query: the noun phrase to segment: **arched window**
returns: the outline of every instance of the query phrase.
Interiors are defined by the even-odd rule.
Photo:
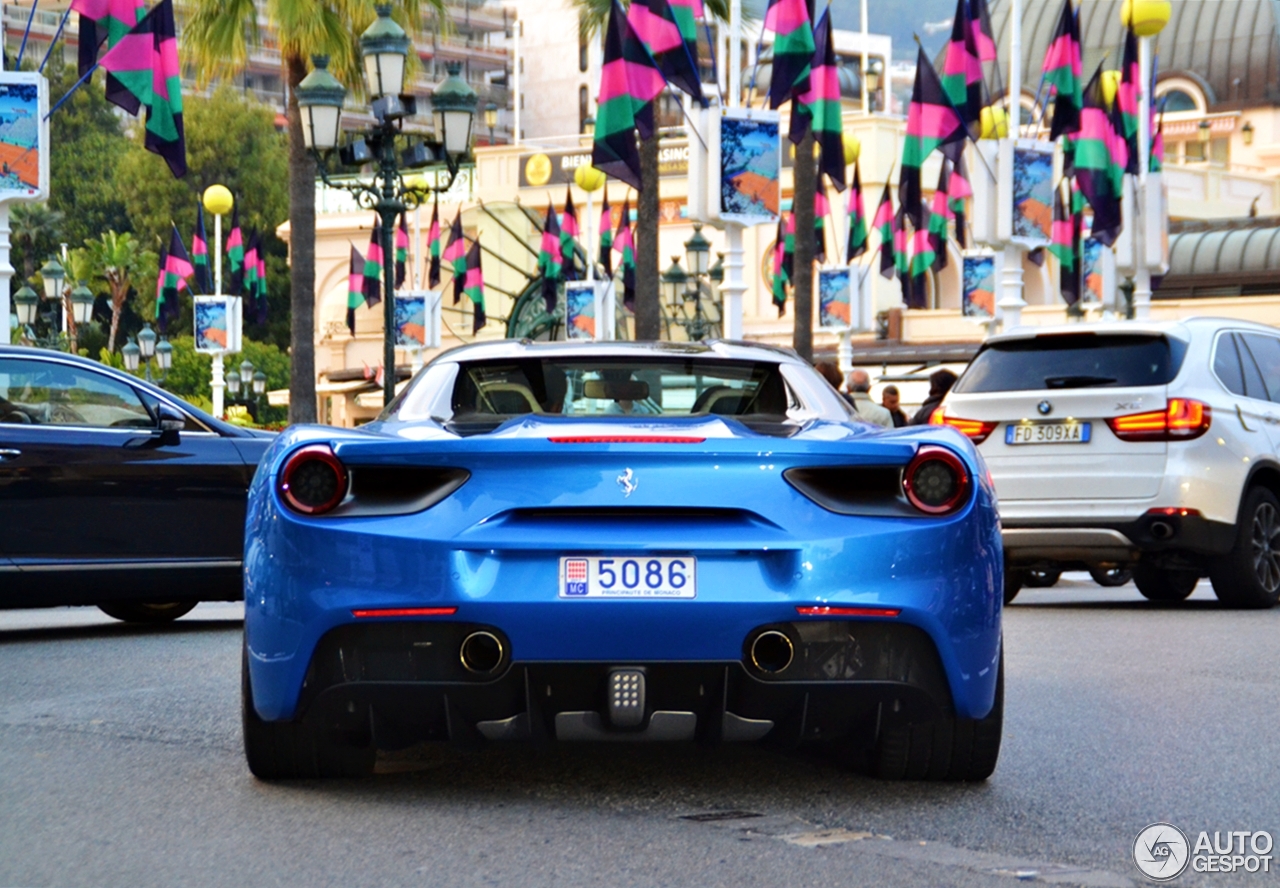
[[[1187,112],[1194,112],[1199,110],[1194,98],[1184,90],[1178,89],[1171,89],[1158,98],[1163,104],[1163,109],[1166,113]]]

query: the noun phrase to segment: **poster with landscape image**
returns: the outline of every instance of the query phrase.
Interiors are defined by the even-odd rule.
[[[963,316],[987,321],[995,316],[995,258],[993,254],[965,255],[963,262]]]
[[[1038,147],[1016,147],[1013,152],[1013,210],[1012,225],[1013,237],[1030,247],[1046,245],[1050,242],[1053,205],[1053,159],[1052,146]]]
[[[48,170],[48,126],[44,116],[47,100],[47,84],[43,77],[33,72],[0,72],[0,201],[17,199],[36,200],[47,194]]]
[[[776,221],[780,206],[780,125],[776,114],[765,116],[749,110],[733,110],[720,117],[719,148],[719,199],[718,214],[721,219],[747,225],[763,224]]]
[[[818,292],[819,296],[819,323],[822,328],[844,329],[851,327],[852,311],[852,287],[854,271],[848,267],[824,269],[819,270]]]

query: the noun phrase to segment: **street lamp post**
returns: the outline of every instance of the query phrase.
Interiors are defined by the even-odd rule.
[[[149,324],[144,324],[143,330],[139,332],[134,340],[124,346],[121,351],[126,370],[132,373],[137,371],[140,363],[144,365],[145,380],[162,385],[172,364],[172,345],[165,339],[159,338]],[[154,359],[160,372],[159,380],[153,379],[151,364]]]
[[[662,286],[675,322],[686,329],[690,340],[701,341],[711,332],[711,323],[704,314],[702,302],[702,279],[706,277],[711,284],[723,283],[724,277],[723,253],[719,255],[715,268],[710,266],[711,243],[701,232],[702,225],[695,222],[693,235],[684,243],[688,272],[680,264],[680,257],[673,256],[671,265],[662,276]],[[693,317],[685,317],[686,306],[693,305]]]
[[[319,173],[326,186],[351,192],[360,204],[379,215],[382,239],[384,294],[384,404],[389,404],[395,395],[394,233],[397,214],[424,203],[428,194],[448,191],[470,154],[477,95],[460,77],[461,65],[449,62],[447,78],[434,90],[430,100],[436,140],[408,139],[407,149],[401,155],[396,148],[406,118],[418,113],[415,97],[403,94],[405,63],[411,47],[406,33],[390,16],[391,6],[379,5],[376,20],[359,38],[375,124],[339,150],[339,162],[346,167],[374,163],[373,183],[331,181],[327,162],[341,141],[341,115],[346,89],[327,71],[327,57],[313,56],[313,69],[297,88],[305,145],[316,157]],[[422,182],[409,186],[401,176],[401,167],[412,169],[442,164],[449,175],[445,182],[429,186]]]
[[[232,402],[241,404],[248,410],[251,418],[255,423],[259,422],[260,400],[266,390],[267,379],[265,373],[255,369],[251,361],[246,358],[238,368],[234,368],[226,377],[227,394]],[[240,393],[243,388],[244,398],[240,398]]]

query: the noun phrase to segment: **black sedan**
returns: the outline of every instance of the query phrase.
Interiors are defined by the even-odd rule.
[[[57,352],[18,346],[0,346],[0,609],[93,604],[116,619],[157,623],[178,618],[203,600],[239,600],[242,596],[241,564],[247,491],[259,460],[274,435],[223,423],[159,388],[96,362]]]

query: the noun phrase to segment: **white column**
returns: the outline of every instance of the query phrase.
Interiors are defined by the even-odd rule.
[[[725,277],[721,287],[723,306],[722,337],[731,340],[743,339],[743,295],[747,288],[743,273],[744,262],[743,251],[743,226],[728,222],[725,226],[726,244]],[[742,0],[730,0],[730,36],[728,86],[728,108],[739,108],[741,100],[741,80]]]
[[[1026,305],[1022,295],[1023,287],[1022,249],[1013,245],[1007,245],[1003,250],[1001,274],[1001,297],[998,304],[1003,316],[1002,329],[1007,331],[1021,324],[1021,311]]]
[[[861,84],[860,89],[862,97],[862,113],[868,116],[870,112],[870,102],[869,91],[867,87],[869,34],[868,0],[861,0],[861,26],[862,42],[861,65]]]
[[[211,381],[212,405],[212,414],[221,420],[225,411],[224,391],[225,385],[223,353],[214,354]],[[221,215],[214,213],[214,272],[215,296],[222,296],[222,244]]]
[[[592,236],[594,229],[593,198],[591,191],[586,191],[586,213],[585,226],[586,250],[587,282],[595,282],[595,263],[594,246],[595,242]]]
[[[1151,97],[1148,93],[1150,74],[1150,37],[1140,37],[1139,42],[1139,74],[1138,137],[1139,171],[1134,190],[1134,212],[1129,219],[1124,220],[1126,225],[1131,227],[1136,271],[1134,278],[1133,302],[1135,320],[1145,320],[1149,319],[1152,295],[1150,269],[1147,264],[1146,247],[1144,235],[1145,224],[1140,223],[1139,216],[1147,210],[1146,194],[1149,160],[1150,136],[1150,105]]]
[[[845,329],[839,335],[839,341],[837,354],[838,362],[838,366],[842,374],[846,376],[853,370],[851,336],[851,330]]]
[[[513,59],[512,76],[515,87],[513,94],[513,128],[512,141],[513,145],[519,145],[521,141],[521,131],[522,111],[521,107],[522,81],[520,68],[521,58],[521,43],[522,23],[517,6],[516,18],[513,24]]]
[[[0,323],[0,344],[8,344],[10,340],[10,316],[13,311],[9,294],[11,278],[14,270],[9,260],[10,246],[9,204],[0,204],[0,294],[3,294],[3,317]]]

